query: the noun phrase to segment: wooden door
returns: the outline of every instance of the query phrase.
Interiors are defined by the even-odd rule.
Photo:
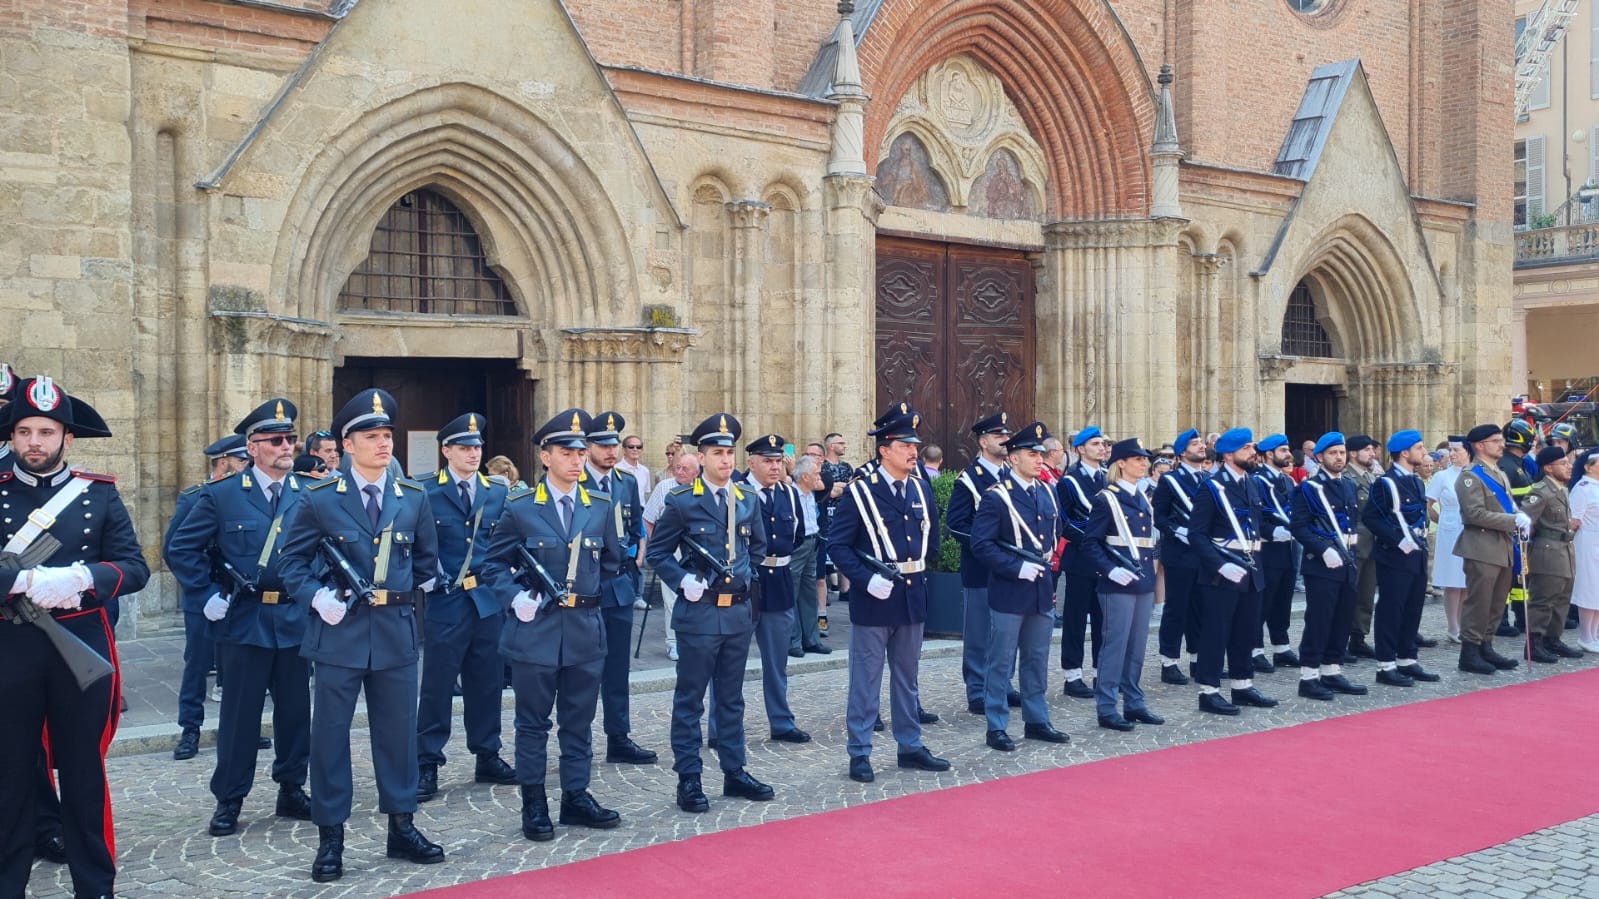
[[[1033,314],[1035,283],[1031,264],[1023,253],[880,237],[878,244],[876,304],[878,408],[904,400],[923,413],[922,438],[943,448],[947,466],[965,464],[978,452],[969,427],[979,418],[1003,409],[1015,426],[1031,420],[1034,404],[1034,350]]]
[[[334,374],[334,406],[339,409],[357,392],[374,386],[392,393],[399,407],[395,420],[395,457],[409,474],[420,475],[443,464],[433,441],[434,432],[452,419],[471,410],[486,416],[484,460],[501,453],[511,457],[521,470],[530,459],[529,449],[532,386],[511,361],[437,358],[410,360],[350,358]],[[418,443],[415,465],[409,439],[413,432],[427,440]],[[421,461],[432,447],[432,460]]]
[[[1324,385],[1286,384],[1285,388],[1284,419],[1285,428],[1284,432],[1293,448],[1298,449],[1305,440],[1316,440],[1325,433],[1338,427],[1337,398],[1333,387]]]

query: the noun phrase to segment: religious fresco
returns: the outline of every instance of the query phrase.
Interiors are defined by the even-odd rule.
[[[931,165],[926,147],[914,134],[904,133],[894,140],[887,154],[879,164],[876,173],[877,189],[890,205],[947,212],[950,208],[948,193],[943,182]]]
[[[982,174],[975,179],[971,188],[968,205],[968,213],[976,216],[1000,219],[1038,219],[1038,211],[1034,193],[1024,180],[1020,164],[1014,154],[1004,149],[998,149],[989,157]]]

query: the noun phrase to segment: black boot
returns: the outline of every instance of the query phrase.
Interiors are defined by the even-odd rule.
[[[656,752],[644,749],[636,743],[628,736],[624,735],[609,735],[607,739],[607,748],[606,761],[610,763],[645,764],[653,764],[657,762],[658,756]]]
[[[387,845],[387,857],[392,858],[400,858],[420,864],[434,864],[445,861],[445,853],[442,847],[426,839],[414,826],[412,813],[398,813],[389,815],[389,827]]]
[[[209,824],[208,833],[212,836],[224,836],[234,834],[237,829],[237,824],[242,805],[242,799],[219,800]]]
[[[1494,649],[1491,641],[1484,641],[1481,645],[1481,656],[1488,663],[1499,670],[1512,670],[1520,665],[1517,661],[1498,654]]]
[[[301,785],[289,783],[280,784],[275,810],[276,816],[300,820],[312,820],[310,798]]]
[[[1548,650],[1545,639],[1540,635],[1534,634],[1532,638],[1527,644],[1523,652],[1523,657],[1528,658],[1533,662],[1543,664],[1552,664],[1558,662],[1561,658]]]
[[[1458,669],[1463,672],[1481,675],[1493,675],[1497,673],[1497,669],[1483,658],[1480,645],[1468,641],[1461,644]]]
[[[1348,647],[1346,655],[1355,658],[1364,658],[1368,659],[1375,658],[1375,653],[1371,646],[1365,642],[1364,634],[1351,634],[1348,641]]]
[[[677,790],[677,805],[684,811],[696,813],[708,812],[709,808],[708,800],[703,791],[699,774],[680,774]]]
[[[417,802],[424,802],[433,799],[437,794],[438,789],[437,782],[437,764],[420,764],[419,768],[417,794]]]
[[[503,785],[512,785],[517,783],[515,770],[495,753],[485,753],[477,757],[475,768],[474,780],[478,783],[487,783]]]
[[[67,864],[67,856],[63,837],[58,833],[52,833],[36,839],[34,847],[34,858],[55,864],[62,865]]]
[[[560,823],[564,825],[576,825],[599,829],[609,829],[619,826],[620,816],[616,811],[602,807],[587,791],[588,790],[563,790],[560,807]]]
[[[522,785],[520,789],[522,801],[522,832],[526,839],[538,842],[548,841],[554,839],[554,826],[549,816],[545,788],[541,785]]]
[[[342,854],[344,846],[344,828],[342,824],[318,827],[319,837],[319,845],[311,871],[312,878],[315,882],[324,883],[333,881],[342,877]]]
[[[178,760],[187,760],[195,757],[198,751],[199,737],[199,730],[191,728],[186,728],[181,733],[180,738],[173,751],[173,759]]]
[[[1554,654],[1563,658],[1572,659],[1584,658],[1584,651],[1579,648],[1566,644],[1556,635],[1550,635],[1546,640],[1546,647]]]

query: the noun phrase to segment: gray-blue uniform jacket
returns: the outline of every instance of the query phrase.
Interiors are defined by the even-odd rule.
[[[1118,483],[1110,483],[1095,498],[1093,512],[1086,525],[1083,551],[1093,563],[1100,577],[1099,590],[1103,593],[1147,594],[1155,591],[1155,562],[1160,552],[1153,539],[1156,532],[1152,507],[1142,493],[1135,489],[1130,491]],[[1130,571],[1138,578],[1126,586],[1119,585],[1105,577],[1117,566]],[[1116,503],[1136,548],[1136,565],[1126,564],[1134,561],[1134,548],[1127,545],[1127,535],[1122,534],[1110,505]]]
[[[470,508],[463,506],[454,475],[447,469],[422,477],[438,537],[438,579],[426,607],[426,621],[444,623],[459,623],[471,607],[478,618],[487,618],[504,611],[500,597],[485,585],[480,572],[494,534],[503,514],[508,491],[506,487],[491,481],[480,472],[473,475],[476,482]],[[461,569],[471,543],[471,564],[463,576]],[[459,587],[470,584],[464,592]]]
[[[1329,476],[1325,470],[1320,470],[1300,484],[1293,494],[1290,529],[1304,549],[1302,571],[1305,577],[1317,577],[1345,582],[1352,588],[1358,580],[1357,547],[1357,523],[1359,515],[1356,487],[1351,479]],[[1345,564],[1335,569],[1328,569],[1323,560],[1324,551],[1336,544],[1341,545]]]
[[[699,602],[690,602],[680,597],[672,613],[672,629],[682,633],[712,635],[735,635],[753,630],[752,612],[745,601],[719,605],[718,594],[748,596],[755,565],[767,554],[767,540],[758,497],[748,486],[731,481],[727,484],[728,500],[735,507],[734,534],[729,536],[726,515],[718,509],[713,488],[697,476],[693,482],[673,488],[667,495],[647,548],[647,560],[665,583],[677,589],[685,577],[691,573],[709,585]],[[713,574],[708,564],[691,550],[685,549],[680,560],[674,555],[681,542],[693,541],[726,563],[730,558],[731,580]]]
[[[191,485],[181,490],[175,502],[174,512],[169,521],[162,539],[162,556],[170,571],[173,565],[168,553],[172,538],[199,498],[199,493],[204,483]],[[179,611],[186,613],[200,614],[211,593],[201,594],[182,588],[180,584]]]
[[[483,566],[483,578],[505,610],[525,587],[515,579],[521,567],[516,547],[523,546],[560,585],[567,586],[567,573],[572,570],[570,589],[577,596],[598,600],[606,580],[612,578],[622,551],[614,527],[612,500],[608,495],[587,489],[581,482],[575,489],[570,530],[562,529],[559,510],[546,479],[540,479],[532,489],[509,497]],[[602,659],[607,651],[600,607],[556,607],[563,597],[554,597],[529,624],[508,614],[500,642],[500,653],[513,662],[554,667],[575,665]],[[572,568],[570,552],[578,552],[576,568]]]
[[[997,477],[989,473],[987,468],[975,459],[958,477],[951,491],[945,525],[949,534],[960,546],[960,571],[962,586],[966,588],[984,589],[988,587],[988,570],[971,548],[972,530],[977,508],[985,492],[996,483]]]
[[[380,608],[357,602],[338,625],[330,626],[308,608],[316,591],[325,586],[342,594],[342,584],[318,558],[318,543],[326,536],[357,571],[382,590],[410,592],[437,575],[438,557],[436,528],[422,485],[397,475],[392,470],[384,475],[381,512],[376,529],[371,525],[359,490],[350,474],[344,472],[306,487],[293,515],[285,524],[285,542],[281,551],[280,573],[291,598],[307,608],[307,630],[300,655],[316,662],[358,669],[383,670],[417,663],[420,637],[412,604],[404,601]],[[389,569],[379,581],[375,568],[385,532],[390,533]]]
[[[609,492],[598,490],[598,473],[585,464],[578,481],[587,489],[608,495],[611,503],[610,521],[621,548],[621,555],[613,562],[606,562],[607,577],[602,580],[601,607],[622,606],[631,607],[638,595],[638,586],[632,575],[637,567],[625,565],[630,558],[636,562],[638,547],[644,536],[642,505],[636,478],[619,467],[613,467],[609,477]]]
[[[186,599],[197,596],[201,606],[217,592],[231,600],[225,617],[214,625],[213,637],[221,643],[276,649],[301,645],[306,631],[307,608],[289,597],[285,590],[281,567],[285,528],[306,491],[292,473],[284,477],[276,515],[252,467],[201,486],[191,507],[170,538],[166,560]],[[258,589],[250,593],[237,593],[233,582],[219,579],[221,572],[213,566],[210,550],[214,545],[227,562]]]
[[[1032,496],[1016,481],[1011,471],[1004,471],[996,483],[984,493],[972,526],[972,550],[988,570],[988,604],[992,611],[1013,614],[1049,615],[1054,607],[1054,581],[1049,572],[1047,562],[1061,533],[1061,517],[1052,485],[1036,479]],[[1046,570],[1032,581],[1021,581],[1019,574],[1024,560],[1017,554],[1000,546],[1000,540],[1044,558]]]
[[[926,560],[937,549],[938,511],[930,485],[920,477],[907,477],[905,501],[895,499],[890,480],[880,469],[850,483],[836,505],[828,537],[828,552],[836,567],[849,579],[850,586],[844,597],[849,601],[851,623],[858,626],[889,627],[925,622],[927,615]],[[885,561],[918,563],[923,570],[893,578],[894,589],[888,598],[880,600],[866,591],[873,572],[857,553],[863,553]],[[890,545],[881,546],[885,531]]]

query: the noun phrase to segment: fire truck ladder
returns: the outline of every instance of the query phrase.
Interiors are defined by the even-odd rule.
[[[1548,0],[1529,17],[1515,47],[1515,78],[1514,113],[1518,118],[1526,113],[1532,94],[1545,74],[1550,53],[1564,33],[1569,20],[1578,10],[1580,0]]]

